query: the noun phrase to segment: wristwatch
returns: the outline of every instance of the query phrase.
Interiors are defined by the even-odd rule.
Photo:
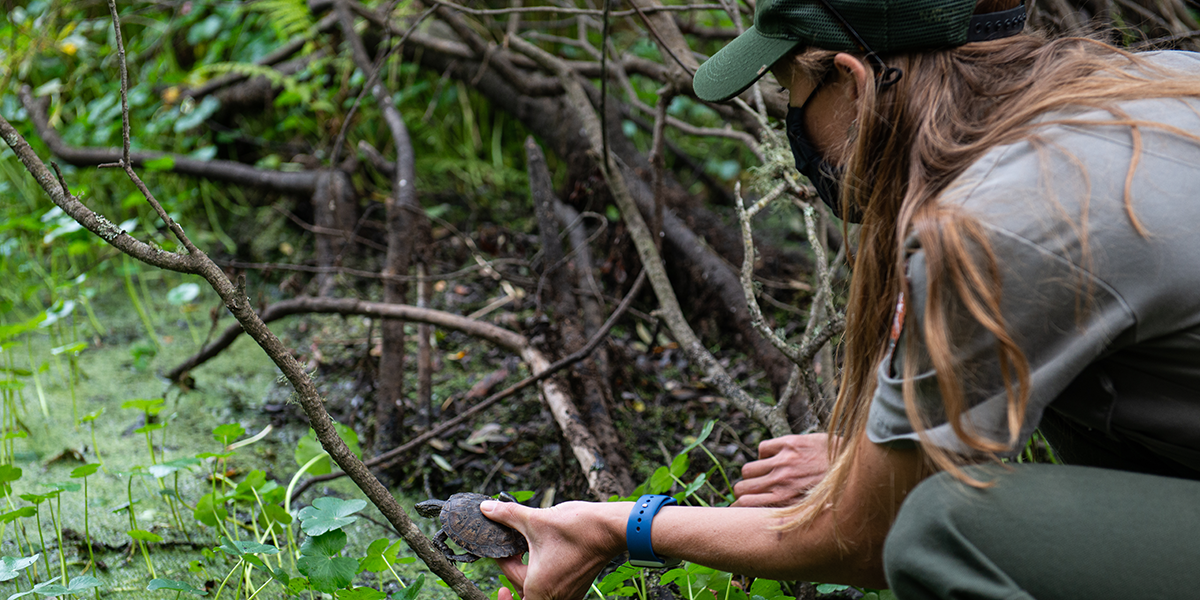
[[[626,539],[630,559],[629,563],[634,566],[648,568],[663,568],[676,566],[680,563],[680,559],[659,557],[654,553],[651,542],[651,529],[654,517],[662,507],[677,504],[676,500],[669,496],[661,495],[643,495],[636,502],[627,521]]]

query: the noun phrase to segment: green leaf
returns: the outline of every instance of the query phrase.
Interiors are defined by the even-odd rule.
[[[157,398],[155,399],[136,399],[125,401],[120,408],[125,409],[138,410],[150,415],[155,415],[163,410],[165,402],[165,398]]]
[[[255,495],[255,491],[267,486],[266,475],[262,470],[255,469],[245,476],[242,482],[238,483],[234,491],[231,496],[237,501],[252,502],[256,502]],[[275,482],[270,482],[273,486]]]
[[[511,492],[508,494],[514,498],[518,503],[522,503],[531,498],[535,495],[534,491],[522,490],[524,491],[519,491]]]
[[[0,483],[9,483],[20,479],[23,473],[20,468],[9,465],[0,465]]]
[[[323,497],[314,500],[313,505],[302,509],[298,514],[303,532],[311,536],[318,536],[327,532],[339,529],[352,523],[358,518],[351,515],[366,507],[366,502],[358,499],[344,500],[332,497]]]
[[[86,350],[88,346],[87,342],[78,342],[61,346],[51,349],[51,355],[57,355],[66,354],[77,355],[84,350]]]
[[[425,573],[421,573],[414,582],[402,590],[394,596],[393,600],[413,600],[424,584],[425,582]],[[509,585],[510,589],[515,586]]]
[[[319,455],[326,456],[309,468],[308,473],[315,475],[331,473],[331,462],[317,438],[315,432],[311,428],[309,433],[302,438],[298,444],[294,455],[298,465],[303,466],[310,460]],[[357,435],[352,429],[339,423],[334,423],[337,434],[355,455],[360,458],[362,456]]]
[[[785,595],[782,590],[780,581],[762,578],[755,579],[750,588],[749,593],[760,597],[766,600],[771,600]]]
[[[368,587],[355,587],[339,592],[337,596],[339,600],[382,600],[387,597],[384,592]]]
[[[148,531],[135,529],[127,531],[128,535],[135,540],[146,542],[154,543],[163,542],[163,537]]]
[[[175,161],[173,157],[169,155],[165,155],[158,158],[147,160],[142,165],[145,170],[150,171],[170,171],[174,169],[175,165]]]
[[[156,578],[151,580],[146,589],[149,591],[164,590],[169,590],[188,593],[198,596],[204,596],[208,593],[185,582],[168,579]]]
[[[87,464],[76,468],[71,471],[70,476],[72,478],[80,478],[87,477],[95,473],[100,467],[100,463],[93,463],[91,464]]]
[[[347,542],[347,538],[346,533],[338,529],[320,535],[308,537],[301,546],[300,553],[303,556],[319,556],[332,557],[337,555],[345,546]]]
[[[248,554],[241,556],[241,560],[267,573],[271,573],[272,569],[260,558],[253,554]]]
[[[224,499],[215,493],[210,493],[201,497],[197,503],[193,513],[194,519],[199,522],[210,527],[216,527],[219,521],[223,521],[228,516],[228,512],[224,506]]]
[[[297,562],[297,567],[301,573],[306,576],[314,589],[328,593],[348,586],[357,572],[358,561],[352,558],[336,556],[346,546],[346,534],[339,529],[314,537],[309,537],[301,547],[301,557]]]
[[[699,445],[704,442],[711,433],[716,422],[710,419],[705,425],[700,435],[693,441],[686,446],[681,452],[681,454],[686,454]]]
[[[686,577],[687,573],[686,569],[682,568],[675,568],[663,573],[660,577],[660,585],[666,585],[680,578]]]
[[[94,577],[85,575],[81,575],[73,578],[68,586],[63,586],[54,582],[58,579],[35,586],[33,592],[43,596],[53,597],[70,594],[79,594],[87,590],[98,587],[102,585],[101,581]]]
[[[20,494],[18,497],[33,504],[38,505],[47,500],[58,497],[62,490],[54,490],[43,494]]]
[[[35,507],[27,506],[16,510],[1,514],[0,515],[0,522],[5,523],[9,523],[19,518],[27,518],[36,516],[37,510]]]
[[[105,408],[101,406],[101,408],[86,415],[80,418],[81,423],[94,421],[105,412]]]
[[[279,582],[285,587],[289,586],[291,579],[290,574],[286,570],[279,568],[274,568],[270,571],[272,578]]]
[[[402,542],[399,540],[389,545],[389,541],[385,537],[372,541],[367,550],[367,555],[359,561],[359,572],[368,571],[376,574],[388,569],[389,565],[396,564],[398,551]]]
[[[265,529],[275,528],[278,532],[282,532],[292,521],[292,517],[283,507],[276,504],[267,504],[259,514],[260,522]]]
[[[816,585],[816,591],[821,594],[830,594],[849,589],[849,586],[840,584],[830,584],[826,583]]]
[[[150,423],[134,430],[134,433],[140,434],[144,434],[152,432],[157,430],[162,429],[166,426],[164,423]]]
[[[213,429],[212,433],[215,440],[225,446],[227,446],[245,433],[245,429],[240,424],[234,423],[220,425]]]
[[[706,481],[707,477],[707,473],[701,473],[693,482],[686,487],[683,493],[684,498],[690,496],[700,489]]]
[[[677,478],[682,478],[690,465],[690,461],[686,453],[681,453],[674,458],[669,468],[670,474]]]
[[[222,537],[219,549],[231,556],[238,557],[248,554],[277,554],[281,551],[276,547],[268,544],[262,544],[251,540],[245,541],[232,540],[228,538]]]
[[[297,595],[310,588],[308,579],[304,577],[290,577],[287,582],[286,587],[290,595]]]
[[[68,492],[75,492],[81,490],[81,485],[73,482],[53,482],[51,483],[44,483],[43,486],[52,488],[61,492],[63,491]]]
[[[30,557],[23,557],[15,558],[7,556],[0,558],[0,581],[7,581],[18,577],[20,571],[32,565],[37,562],[41,555],[39,552]]]
[[[674,483],[674,479],[671,478],[669,469],[664,466],[659,466],[649,479],[647,493],[652,494],[661,494],[669,490]]]
[[[602,593],[606,595],[612,593],[624,584],[624,583],[638,574],[638,569],[626,563],[618,567],[615,571],[604,577],[598,587]]]

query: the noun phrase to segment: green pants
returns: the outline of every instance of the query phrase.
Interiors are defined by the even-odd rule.
[[[983,489],[969,487],[943,473],[925,480],[906,499],[885,544],[884,561],[889,584],[900,600],[937,599],[1106,599],[1121,600],[1200,597],[1200,480],[1089,466],[1019,464],[970,468],[969,473],[994,485]],[[1158,473],[1159,468],[1138,469]],[[1103,461],[1081,460],[1091,465]]]

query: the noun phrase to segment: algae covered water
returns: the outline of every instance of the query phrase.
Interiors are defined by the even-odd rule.
[[[0,516],[0,592],[6,597],[24,593],[131,598],[166,597],[204,593],[231,598],[321,597],[322,593],[362,598],[401,594],[424,570],[350,481],[341,479],[308,491],[293,504],[286,502],[286,490],[299,468],[297,448],[320,467],[319,451],[290,401],[290,388],[279,380],[279,371],[253,342],[245,337],[188,375],[185,386],[174,385],[158,375],[195,352],[210,326],[182,306],[213,306],[216,295],[196,293],[186,305],[143,294],[140,310],[130,305],[128,295],[112,292],[89,305],[33,318],[33,325],[9,324],[0,359],[6,380],[2,388],[5,431],[0,479],[5,482],[4,514]],[[319,498],[348,515],[332,529],[310,529],[300,513],[325,517]],[[495,580],[495,568],[485,562],[467,568],[485,580]],[[450,597],[449,590],[431,583],[419,591],[422,597]],[[333,316],[324,325],[340,329],[347,325]],[[285,333],[286,321],[272,327]],[[322,318],[307,321],[322,327]]]

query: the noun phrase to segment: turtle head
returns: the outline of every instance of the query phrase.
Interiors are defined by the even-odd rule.
[[[439,517],[442,509],[446,502],[438,499],[430,499],[425,501],[415,504],[414,509],[419,515],[425,518],[435,518]]]

